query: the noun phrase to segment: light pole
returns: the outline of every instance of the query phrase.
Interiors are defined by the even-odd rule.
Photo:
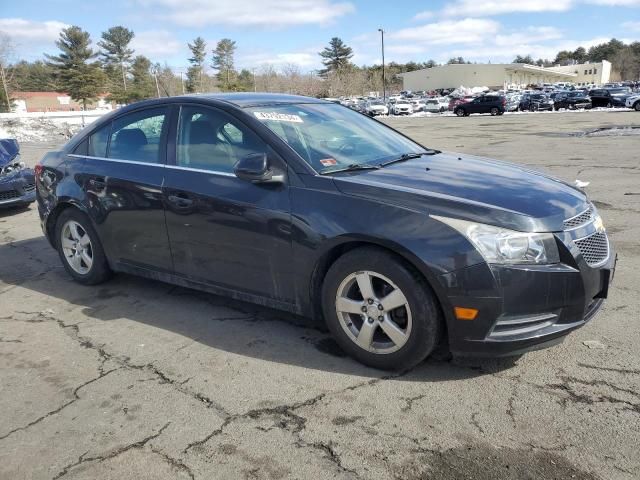
[[[383,97],[383,101],[387,102],[386,101],[386,92],[385,71],[384,49],[384,31],[381,27],[377,30],[381,33],[381,40],[382,62],[382,77]]]

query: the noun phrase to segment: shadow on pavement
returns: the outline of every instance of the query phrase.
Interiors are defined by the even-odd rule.
[[[313,322],[309,319],[279,311],[202,292],[123,274],[119,274],[106,283],[98,286],[83,286],[73,282],[63,269],[56,251],[52,249],[43,236],[0,244],[0,281],[77,305],[87,317],[104,321],[126,319],[169,331],[212,348],[262,360],[318,370],[376,378],[390,374],[365,367],[346,356],[331,338],[324,327]],[[422,382],[435,382],[457,380],[485,375],[508,369],[515,365],[517,358],[491,359],[450,359],[446,349],[441,348],[425,362],[401,378],[407,381]],[[4,305],[2,313],[13,313]]]

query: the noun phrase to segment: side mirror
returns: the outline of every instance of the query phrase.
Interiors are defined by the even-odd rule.
[[[284,183],[284,175],[273,170],[269,164],[267,153],[253,153],[244,157],[237,162],[234,168],[234,172],[237,177],[243,180],[253,183]]]

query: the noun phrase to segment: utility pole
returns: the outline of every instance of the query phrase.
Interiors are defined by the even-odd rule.
[[[185,93],[185,88],[183,76],[183,73],[184,72],[180,71],[180,76],[182,91],[183,96]]]
[[[384,47],[384,31],[381,27],[377,30],[381,33],[381,40],[382,62],[382,79],[383,97],[383,101],[386,102],[386,90],[385,69]]]
[[[253,78],[254,89],[254,93],[257,92],[256,75],[256,67],[252,68]]]

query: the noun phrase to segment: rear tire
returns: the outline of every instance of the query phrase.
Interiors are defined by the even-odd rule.
[[[464,109],[460,108],[457,108],[454,113],[459,117],[467,116],[465,114],[465,113]]]
[[[493,116],[497,116],[499,113],[499,109],[495,107],[492,107],[490,110],[490,114]]]
[[[87,215],[76,208],[68,208],[61,213],[56,221],[55,236],[56,248],[65,269],[76,282],[87,285],[94,285],[106,281],[112,274],[100,240]]]
[[[640,112],[640,101],[637,101],[634,105],[633,107],[635,111]]]
[[[353,250],[340,257],[330,268],[324,280],[322,291],[322,303],[324,316],[327,326],[343,350],[361,363],[375,368],[387,370],[403,370],[414,366],[422,361],[433,351],[439,340],[443,322],[437,299],[424,279],[400,259],[391,253],[375,247],[365,247]]]

